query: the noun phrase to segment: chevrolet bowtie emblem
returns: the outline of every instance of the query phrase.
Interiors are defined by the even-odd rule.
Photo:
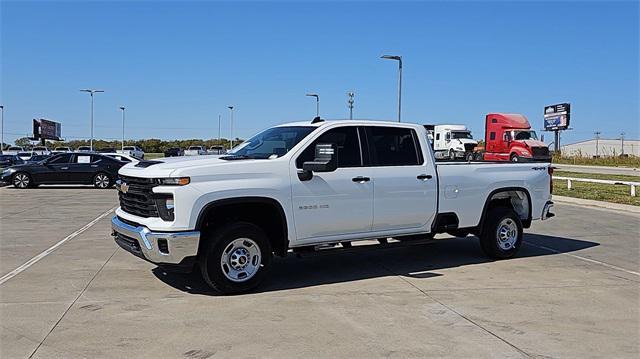
[[[119,185],[119,190],[123,193],[127,193],[129,188],[129,185],[125,182],[121,182],[120,187]]]

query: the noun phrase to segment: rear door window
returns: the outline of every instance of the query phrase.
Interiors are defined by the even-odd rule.
[[[371,161],[371,166],[404,166],[419,165],[423,163],[423,159],[417,141],[417,137],[414,130],[407,128],[403,128],[376,126],[369,126],[366,129],[368,143],[370,151]]]

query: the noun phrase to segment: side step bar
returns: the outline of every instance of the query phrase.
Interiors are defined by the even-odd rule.
[[[366,250],[377,249],[384,249],[408,247],[433,243],[438,241],[438,240],[427,237],[423,239],[409,239],[401,241],[395,240],[389,241],[385,238],[377,241],[373,240],[357,241],[358,244],[343,246],[337,243],[333,246],[320,245],[318,246],[309,246],[293,248],[293,253],[299,258],[313,257],[317,256],[338,254],[345,253],[352,253]]]

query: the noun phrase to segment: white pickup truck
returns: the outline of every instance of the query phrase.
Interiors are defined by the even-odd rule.
[[[476,235],[480,240],[482,250],[492,258],[508,258],[515,255],[522,243],[523,229],[529,227],[532,220],[551,218],[551,164],[475,163],[436,163],[423,125],[370,121],[316,121],[281,125],[267,129],[238,146],[226,156],[216,157],[209,156],[168,158],[125,165],[119,170],[120,178],[117,184],[121,204],[112,220],[112,234],[119,245],[135,255],[166,268],[189,270],[197,263],[207,284],[221,293],[235,293],[249,290],[257,286],[268,272],[273,255],[286,256],[289,251],[311,251],[332,246],[337,249],[351,246],[352,241],[377,240],[384,246],[432,237],[436,233],[447,232],[456,236]]]

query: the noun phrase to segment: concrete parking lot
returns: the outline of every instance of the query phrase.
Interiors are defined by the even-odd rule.
[[[0,358],[167,357],[200,358],[221,357],[470,357],[637,358],[640,354],[640,216],[607,210],[564,205],[556,207],[557,218],[533,225],[525,237],[525,243],[517,259],[491,262],[482,255],[476,238],[442,240],[428,245],[299,259],[293,256],[276,260],[270,280],[255,293],[228,297],[212,295],[197,275],[168,274],[118,248],[109,235],[111,214],[104,214],[117,204],[115,191],[73,187],[26,189],[0,188],[0,278],[0,354]],[[69,239],[52,252],[42,252],[64,239]],[[40,260],[31,265],[27,262],[37,255]]]

